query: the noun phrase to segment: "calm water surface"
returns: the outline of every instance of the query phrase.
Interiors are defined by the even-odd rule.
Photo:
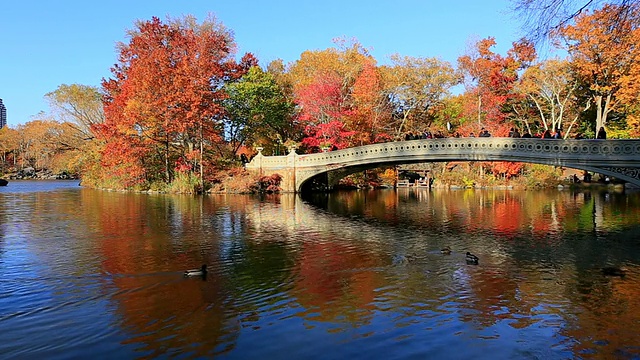
[[[411,189],[345,192],[302,199],[293,195],[265,197],[235,196],[179,196],[132,194],[90,190],[78,186],[77,182],[23,182],[0,188],[0,359],[146,358],[311,359],[583,359],[640,358],[640,195],[636,193],[549,191],[458,191]],[[209,264],[208,278],[183,278],[183,270]],[[603,275],[602,267],[625,267],[625,277]],[[466,265],[465,254],[469,250],[480,258],[479,265]],[[449,256],[439,253],[447,245],[454,251]]]

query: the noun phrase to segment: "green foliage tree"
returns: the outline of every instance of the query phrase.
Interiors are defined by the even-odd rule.
[[[254,143],[262,145],[281,143],[289,139],[299,136],[293,119],[295,104],[285,95],[284,91],[280,88],[272,74],[265,72],[258,66],[253,66],[239,81],[227,84],[225,89],[229,97],[223,101],[227,114],[228,119],[225,130],[227,140],[231,143],[235,153],[244,144],[250,144]]]

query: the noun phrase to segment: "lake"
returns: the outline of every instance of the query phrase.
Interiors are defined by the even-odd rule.
[[[146,358],[305,359],[511,359],[640,358],[640,194],[636,192],[549,190],[544,191],[415,189],[411,188],[318,194],[305,198],[291,194],[263,196],[231,195],[190,196],[99,191],[80,187],[77,181],[11,181],[0,193],[0,359]],[[207,277],[183,277],[184,270],[208,265]],[[479,264],[466,264],[465,255],[468,251],[478,256]],[[444,247],[451,247],[451,254],[440,253]]]

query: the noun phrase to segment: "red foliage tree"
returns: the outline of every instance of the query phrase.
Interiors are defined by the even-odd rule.
[[[212,18],[199,25],[195,24],[195,19],[188,17],[180,21],[171,19],[167,25],[155,17],[148,21],[139,22],[136,29],[130,32],[131,38],[129,44],[121,44],[118,62],[112,69],[113,79],[104,79],[102,84],[105,94],[105,123],[95,126],[96,131],[106,143],[103,155],[103,163],[117,173],[126,164],[139,164],[141,176],[151,181],[161,173],[164,181],[171,181],[171,164],[196,148],[221,141],[223,107],[219,102],[226,97],[221,85],[225,82],[236,79],[243,75],[249,67],[258,63],[252,55],[245,55],[240,65],[233,60],[234,46],[231,34]],[[202,170],[203,159],[201,150],[199,162]]]
[[[335,75],[326,74],[317,76],[314,82],[299,89],[296,95],[298,105],[301,109],[298,120],[305,126],[305,137],[302,142],[309,148],[335,147],[340,148],[348,147],[350,143],[350,137],[356,133],[347,129],[344,122],[345,117],[352,114],[351,110],[344,104],[341,86],[341,79]]]

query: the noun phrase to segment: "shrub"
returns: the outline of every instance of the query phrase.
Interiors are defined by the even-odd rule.
[[[202,183],[198,175],[190,172],[177,172],[173,180],[167,187],[167,191],[171,193],[192,194],[202,193],[204,188]]]
[[[261,192],[272,193],[281,192],[280,183],[281,185],[282,176],[278,174],[272,174],[274,175],[260,177],[259,182],[258,180],[259,187],[258,191]]]
[[[237,193],[241,194],[248,193],[258,193],[260,176],[248,172],[243,168],[232,168],[227,170],[221,170],[216,172],[215,176],[210,179],[212,183],[211,189],[208,191],[218,193]]]
[[[537,187],[548,187],[557,186],[560,182],[562,175],[562,169],[553,166],[534,164],[532,164],[529,168],[526,175],[526,187],[532,188]]]

